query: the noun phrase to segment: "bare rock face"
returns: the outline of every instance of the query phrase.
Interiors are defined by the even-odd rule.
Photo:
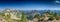
[[[48,17],[47,17],[43,20],[48,20]]]
[[[8,22],[2,17],[0,17],[0,22]]]
[[[39,19],[35,18],[34,17],[33,22],[38,22],[38,20]]]

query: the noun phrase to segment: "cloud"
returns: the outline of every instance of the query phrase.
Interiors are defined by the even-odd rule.
[[[60,3],[60,1],[56,1],[56,3]]]

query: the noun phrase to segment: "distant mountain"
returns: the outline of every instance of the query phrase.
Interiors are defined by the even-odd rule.
[[[35,15],[36,14],[42,15],[43,14],[47,11],[49,10],[11,10],[13,12],[18,12],[20,16],[21,11],[22,12],[24,12],[26,14],[27,18],[32,19]],[[56,12],[58,14],[60,14],[60,10],[51,10],[49,11]],[[2,12],[7,10],[7,9],[3,10]],[[9,12],[10,9],[8,9]]]
[[[29,10],[25,11],[24,11],[29,18],[29,16],[33,17],[35,12],[38,13],[40,13],[41,16],[43,14],[47,11],[49,10],[34,10],[28,11]],[[52,12],[57,12],[55,13],[60,14],[60,10],[50,10]]]

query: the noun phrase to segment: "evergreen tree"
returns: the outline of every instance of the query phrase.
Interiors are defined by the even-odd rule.
[[[23,11],[22,13],[22,22],[26,22],[26,17]]]

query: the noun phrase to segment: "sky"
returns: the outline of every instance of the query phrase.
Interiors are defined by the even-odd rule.
[[[60,10],[60,0],[23,0],[25,1],[21,0],[17,1],[18,0],[12,0],[4,1],[6,0],[2,1],[2,0],[0,2],[0,10],[5,8],[9,8],[22,10]]]

